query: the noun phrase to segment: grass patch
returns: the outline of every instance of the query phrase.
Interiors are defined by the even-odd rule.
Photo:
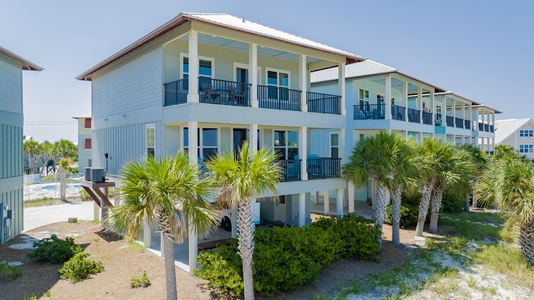
[[[54,204],[54,199],[46,197],[42,198],[40,198],[32,200],[26,200],[23,202],[24,208],[37,207],[50,206]]]
[[[20,276],[22,272],[20,267],[15,265],[11,265],[7,262],[0,262],[0,281],[4,281],[4,282],[13,280],[19,276]]]
[[[495,242],[502,239],[501,233],[504,227],[500,226],[494,226],[487,223],[481,224],[469,219],[470,214],[466,213],[457,214],[447,215],[440,219],[440,233],[447,236],[463,238],[470,241],[489,241]],[[488,215],[488,219],[496,218],[499,216],[493,213],[478,213]],[[491,215],[495,215],[496,217],[489,217]],[[477,218],[481,219],[484,217],[479,217]],[[503,223],[498,223],[499,225]]]
[[[144,252],[146,248],[142,245],[140,243],[134,242],[130,242],[129,245],[123,248],[120,249],[122,250],[129,251]]]

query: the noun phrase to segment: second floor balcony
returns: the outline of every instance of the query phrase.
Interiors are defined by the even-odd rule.
[[[341,177],[341,158],[336,158],[320,157],[311,155],[306,159],[308,180],[318,179],[337,178]],[[280,160],[279,163],[283,170],[284,174],[282,180],[286,182],[291,181],[298,181],[302,180],[301,171],[301,167],[302,159],[299,159],[297,155],[294,160]]]

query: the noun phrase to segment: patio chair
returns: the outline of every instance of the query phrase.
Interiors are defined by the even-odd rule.
[[[201,87],[202,102],[206,102],[209,103],[213,102],[218,98],[219,94],[213,90],[211,84],[207,83],[203,83]]]
[[[235,88],[229,90],[229,102],[234,105],[244,105],[245,103],[245,95],[244,91],[240,91],[239,89]]]
[[[314,154],[310,154],[307,158],[307,164],[308,162],[307,169],[308,175],[311,177],[317,178],[322,177],[322,161],[318,155]]]

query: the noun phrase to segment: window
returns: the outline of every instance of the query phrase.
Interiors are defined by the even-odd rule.
[[[198,128],[198,150],[197,154],[200,159],[204,160],[208,160],[213,156],[217,155],[218,151],[218,128]],[[188,152],[189,146],[188,142],[189,131],[187,127],[185,127],[183,136],[184,138],[183,143],[184,147],[184,151]]]
[[[92,148],[92,139],[90,138],[86,138],[84,141],[84,149],[89,150]]]
[[[274,147],[275,151],[278,155],[280,160],[293,160],[298,153],[298,131],[274,131]]]
[[[213,76],[213,59],[201,58],[199,61],[199,89],[201,89],[204,83],[210,84]],[[182,69],[182,78],[184,79],[188,78],[189,74],[189,59],[187,56],[183,56],[182,61],[183,62]]]
[[[154,156],[155,154],[155,127],[152,125],[146,127],[146,142],[147,152],[147,156]]]
[[[525,145],[524,144],[520,145],[520,147],[519,152],[522,153],[533,153],[534,151],[534,145],[530,144],[531,145]]]
[[[288,90],[289,86],[289,73],[281,71],[277,71],[269,70],[267,72],[267,81],[269,98],[274,99],[288,100],[289,98]]]
[[[369,90],[359,89],[359,100],[360,110],[370,111],[369,110]]]
[[[91,118],[85,118],[84,121],[84,128],[89,129],[91,128]]]
[[[339,158],[339,137],[337,133],[332,133],[330,136],[330,157],[333,158]]]
[[[534,130],[520,130],[520,137],[533,137],[534,135]]]

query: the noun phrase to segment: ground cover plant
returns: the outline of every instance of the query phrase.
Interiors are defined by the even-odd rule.
[[[101,272],[105,269],[101,262],[87,259],[90,255],[89,253],[76,253],[71,259],[64,264],[63,268],[62,268],[57,271],[61,274],[61,279],[68,279],[72,282],[75,283],[87,278],[91,274],[96,274]]]
[[[53,235],[49,238],[45,238],[39,241],[35,241],[33,245],[35,249],[31,252],[26,255],[35,261],[44,262],[48,262],[54,264],[64,263],[70,259],[76,254],[82,251],[82,248],[78,245],[74,243],[74,239],[70,237],[66,237],[65,239],[61,239],[56,236],[57,235]]]
[[[14,279],[21,275],[21,268],[18,266],[9,264],[7,261],[0,261],[0,281],[9,281]]]
[[[144,270],[142,274],[137,274],[132,277],[130,281],[130,286],[133,288],[146,287],[150,286],[150,281],[146,272]]]

